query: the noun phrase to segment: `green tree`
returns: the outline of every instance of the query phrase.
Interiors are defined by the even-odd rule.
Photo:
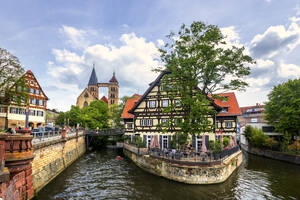
[[[57,125],[61,125],[60,126],[66,123],[66,113],[62,112],[59,112],[59,114],[56,120],[55,119],[55,124]]]
[[[167,71],[169,74],[163,77],[161,85],[163,89],[171,100],[171,104],[163,111],[173,113],[166,130],[173,126],[179,127],[183,134],[187,134],[198,135],[204,132],[209,132],[213,130],[213,126],[208,117],[216,114],[211,107],[212,101],[210,97],[217,98],[221,98],[214,95],[214,93],[220,90],[243,90],[248,85],[243,78],[251,73],[248,64],[254,63],[252,58],[244,54],[244,48],[235,47],[235,46],[228,47],[220,30],[217,26],[211,25],[207,25],[201,22],[193,22],[189,28],[183,24],[177,34],[173,33],[167,36],[169,40],[163,49],[160,49],[163,67],[158,67],[154,70],[160,72]],[[180,109],[177,109],[179,103],[184,112],[182,121],[176,122],[176,114],[178,117],[182,113]]]
[[[109,127],[109,117],[108,106],[105,102],[101,101],[93,101],[89,106],[82,109],[82,123],[84,127],[87,127],[91,129],[96,129],[97,127],[100,129]]]
[[[75,126],[76,128],[77,124],[83,123],[82,122],[82,110],[77,106],[72,105],[70,111],[68,112],[66,117],[69,119],[69,125],[71,126]]]
[[[25,85],[25,80],[23,76],[25,72],[23,68],[20,63],[19,59],[15,56],[8,52],[6,49],[0,48],[0,104],[6,104],[10,102],[12,102],[18,104],[27,104],[27,88]]]
[[[274,126],[276,131],[284,134],[288,134],[292,136],[300,135],[300,79],[294,79],[278,85],[274,87],[268,95],[269,101],[266,103],[265,118],[270,124]]]

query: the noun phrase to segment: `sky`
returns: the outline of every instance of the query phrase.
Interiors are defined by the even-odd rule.
[[[108,82],[115,71],[120,87],[120,97],[136,93],[143,94],[158,74],[151,71],[160,64],[158,48],[165,44],[170,31],[176,32],[183,23],[189,25],[194,21],[200,21],[218,26],[226,37],[226,41],[231,45],[244,46],[245,52],[255,59],[256,64],[251,66],[251,75],[244,79],[250,84],[245,92],[235,91],[240,106],[254,105],[258,103],[262,104],[268,100],[267,96],[275,85],[300,77],[300,0],[216,0],[212,1],[202,0],[102,0],[63,0],[40,1],[36,0],[2,0],[0,8],[0,47],[6,49],[17,57],[26,70],[30,69],[35,75],[47,96],[49,97],[48,108],[55,108],[61,111],[69,110],[71,105],[75,105],[77,98],[86,86],[94,63],[99,82]],[[100,88],[100,97],[107,94],[107,89]]]

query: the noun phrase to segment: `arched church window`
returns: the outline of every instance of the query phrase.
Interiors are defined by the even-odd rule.
[[[87,98],[89,97],[88,93],[85,93],[84,97]]]
[[[88,102],[86,100],[84,103],[84,107],[87,107],[88,106]]]

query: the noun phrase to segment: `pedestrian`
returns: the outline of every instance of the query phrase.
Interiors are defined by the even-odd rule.
[[[176,153],[176,149],[172,149],[172,159],[174,159]]]

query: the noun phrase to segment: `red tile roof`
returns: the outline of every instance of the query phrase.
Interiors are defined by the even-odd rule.
[[[129,109],[130,111],[142,96],[137,94],[133,94],[135,95],[131,96],[136,98],[129,99],[127,100],[122,114],[121,117],[121,118],[125,119],[123,118],[132,118],[134,117],[133,114],[128,113]]]
[[[216,116],[227,116],[236,115],[240,115],[242,114],[237,101],[235,94],[232,92],[229,93],[225,93],[215,94],[217,95],[225,97],[227,97],[228,101],[224,102],[223,103],[221,99],[215,99],[214,101],[218,106],[223,107],[228,107],[228,112],[226,113],[220,113]]]
[[[108,104],[108,101],[106,97],[104,96],[100,99],[103,101]]]

